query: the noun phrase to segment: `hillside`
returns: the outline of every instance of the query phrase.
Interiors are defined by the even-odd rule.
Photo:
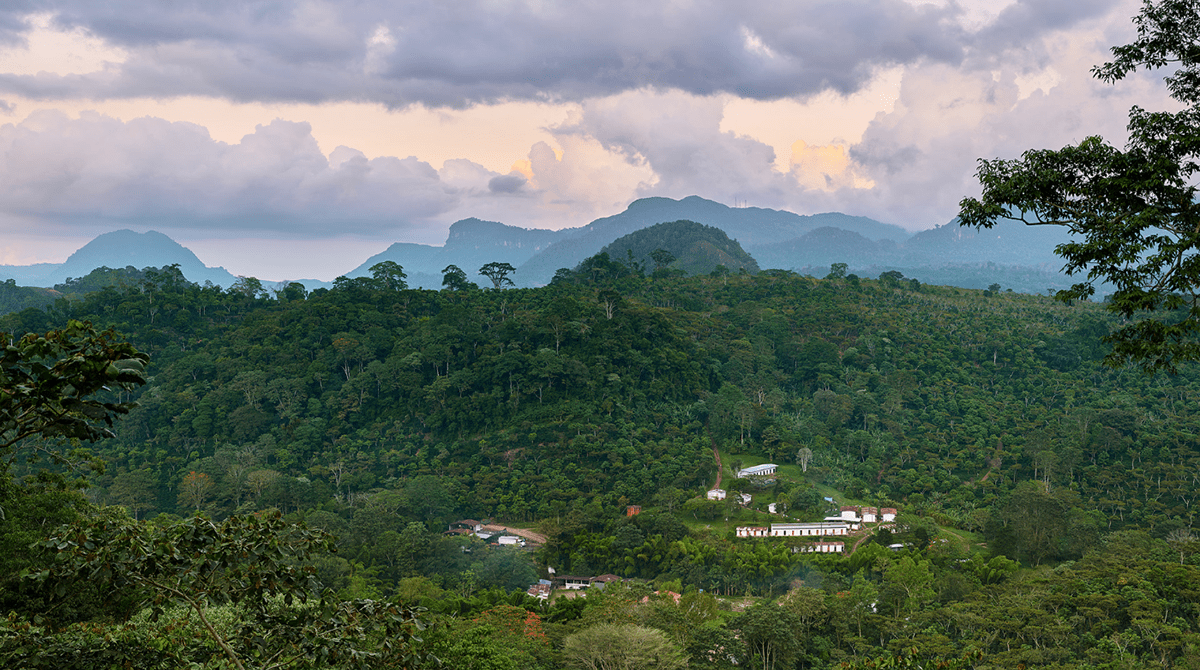
[[[200,468],[221,484],[210,503],[226,510],[246,502],[246,492],[222,463],[244,449],[256,468],[269,469],[290,482],[304,475],[312,496],[365,493],[417,475],[435,475],[465,492],[452,507],[460,512],[530,519],[559,504],[650,502],[664,491],[697,492],[714,476],[709,437],[770,459],[789,459],[799,445],[813,446],[819,479],[857,496],[869,493],[901,502],[918,493],[956,519],[968,499],[983,503],[1035,473],[1043,450],[1057,454],[1052,478],[1096,498],[1099,512],[1128,506],[1112,527],[1173,516],[1174,503],[1161,509],[1134,505],[1135,486],[1099,493],[1108,479],[1171,482],[1194,455],[1188,446],[1168,460],[1147,452],[1144,467],[1130,472],[1122,454],[1134,444],[1172,444],[1169,435],[1200,429],[1199,418],[1178,403],[1189,376],[1147,378],[1100,368],[1096,336],[1107,328],[1105,313],[1090,303],[1068,308],[1038,296],[996,295],[946,288],[812,279],[771,272],[749,277],[588,280],[533,290],[447,292],[344,290],[314,292],[307,300],[280,302],[197,288],[145,291],[135,288],[97,293],[50,314],[28,311],[4,317],[7,330],[43,329],[73,317],[120,329],[154,355],[154,382],[142,392],[142,407],[121,424],[117,439],[101,447],[112,469],[99,484],[107,492],[121,473],[153,472],[146,510],[178,511],[173,492],[182,473]]]
[[[964,290],[894,280],[820,279],[769,269],[754,275],[697,276],[584,273],[541,289],[434,291],[384,289],[367,281],[273,299],[155,279],[96,292],[47,312],[29,309],[0,319],[0,331],[43,331],[74,317],[117,328],[153,357],[148,384],[133,394],[140,405],[116,425],[116,437],[91,446],[108,467],[88,480],[88,501],[119,506],[159,528],[199,511],[216,518],[276,510],[337,536],[338,553],[315,561],[316,574],[345,598],[391,594],[458,622],[503,603],[543,613],[560,637],[599,612],[601,598],[567,599],[547,607],[508,592],[534,583],[548,564],[563,574],[634,577],[629,607],[662,588],[744,609],[747,596],[784,598],[747,609],[778,620],[801,605],[814,614],[800,640],[811,667],[831,668],[846,659],[914,646],[933,658],[984,651],[979,668],[1086,667],[1101,639],[1118,634],[1147,663],[1188,658],[1192,648],[1134,641],[1151,591],[1157,608],[1191,612],[1200,571],[1187,525],[1200,453],[1188,435],[1200,434],[1200,416],[1192,399],[1196,368],[1154,377],[1100,366],[1110,319],[1097,304],[1064,305],[1039,296]],[[737,538],[735,526],[820,519],[831,511],[844,504],[899,508],[898,525],[846,538],[852,555],[805,554],[806,538]],[[29,547],[39,529],[63,521],[61,495],[30,482],[6,499],[0,547]],[[546,543],[531,554],[445,531],[454,520],[490,518],[509,528],[535,524]],[[750,624],[737,614],[708,622],[680,642],[701,660],[738,651]],[[0,605],[23,612],[40,606],[9,578],[0,576]],[[722,487],[754,497],[748,507],[703,496],[717,479],[717,452],[725,469]],[[779,464],[777,478],[757,483],[732,476],[732,469],[766,462]],[[676,631],[677,616],[651,604],[637,614],[649,626]],[[17,456],[9,466],[15,483],[47,466]],[[1177,617],[1167,641],[1200,630],[1195,621]],[[429,638],[444,658],[464,658],[438,633]],[[1054,662],[1023,641],[1036,637],[1055,649]],[[13,576],[28,557],[0,551]]]
[[[683,220],[657,224],[626,235],[605,246],[601,251],[614,259],[627,259],[631,253],[633,259],[643,267],[652,270],[658,265],[652,257],[652,253],[660,249],[674,256],[674,260],[664,267],[680,270],[689,275],[710,274],[721,264],[733,273],[743,269],[753,274],[759,270],[758,264],[736,241],[732,240],[720,229],[690,221]]]

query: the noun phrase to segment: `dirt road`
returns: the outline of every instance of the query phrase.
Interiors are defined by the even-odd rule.
[[[546,536],[526,529],[514,528],[498,525],[489,524],[482,526],[482,530],[492,532],[505,532],[522,537],[529,541],[539,544],[545,544],[547,540]]]

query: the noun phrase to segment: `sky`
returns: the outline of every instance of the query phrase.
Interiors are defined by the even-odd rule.
[[[1129,108],[1172,109],[1158,73],[1140,73],[1113,86],[1093,79],[1089,71],[1135,35],[1136,0],[792,0],[576,0],[424,0],[8,0],[0,6],[0,264],[59,262],[98,234],[122,228],[161,231],[192,249],[206,264],[265,279],[334,278],[398,241],[442,245],[451,222],[471,216],[529,228],[572,228],[621,211],[639,197],[697,195],[734,206],[768,207],[806,214],[839,210],[920,231],[952,221],[961,198],[979,193],[974,178],[978,158],[1013,158],[1029,148],[1058,148],[1097,134],[1121,146]]]

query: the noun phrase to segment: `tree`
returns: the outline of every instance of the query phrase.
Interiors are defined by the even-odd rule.
[[[655,265],[655,271],[662,269],[669,265],[676,260],[676,257],[670,252],[664,249],[659,248],[654,250],[650,253],[650,257]]]
[[[1147,371],[1176,371],[1181,362],[1200,360],[1200,205],[1195,178],[1200,171],[1200,54],[1200,15],[1193,0],[1147,0],[1135,21],[1139,35],[1133,43],[1113,48],[1114,60],[1092,69],[1095,77],[1112,84],[1140,69],[1172,68],[1164,80],[1171,96],[1185,107],[1177,112],[1150,112],[1134,106],[1129,115],[1129,139],[1123,151],[1094,136],[1060,150],[1029,150],[1018,159],[979,160],[978,176],[983,188],[981,197],[961,200],[960,225],[989,229],[1003,218],[1033,225],[1065,226],[1075,237],[1056,249],[1068,274],[1085,274],[1087,279],[1055,294],[1064,303],[1093,296],[1099,283],[1107,282],[1117,287],[1105,306],[1124,320],[1125,325],[1103,338],[1114,347],[1104,360],[1111,367],[1133,362]]]
[[[611,289],[604,289],[598,292],[598,299],[604,310],[607,319],[611,320],[615,313],[616,308],[621,305],[622,299],[621,294]]]
[[[891,270],[880,274],[879,279],[881,284],[891,287],[898,287],[904,278],[903,274],[897,270]]]
[[[369,269],[373,279],[379,289],[389,291],[399,291],[407,288],[406,277],[402,267],[393,261],[387,260],[372,265]]]
[[[479,274],[485,276],[492,281],[495,289],[500,289],[506,286],[514,286],[514,282],[508,277],[515,272],[515,268],[508,263],[496,262],[492,262],[482,266],[479,270]]]
[[[29,577],[37,581],[81,578],[145,591],[155,620],[172,604],[190,609],[233,668],[245,669],[248,657],[260,668],[327,667],[344,664],[354,667],[381,667],[390,661],[403,668],[413,667],[412,644],[423,625],[414,611],[386,603],[367,601],[335,602],[324,596],[309,604],[293,606],[296,601],[307,602],[321,590],[309,561],[319,552],[333,550],[333,539],[328,534],[285,523],[278,514],[231,517],[218,524],[199,516],[168,525],[151,525],[110,513],[67,527],[39,544],[57,559]],[[24,644],[6,643],[4,661],[54,637],[38,628],[26,627]],[[212,607],[227,604],[242,607],[248,620],[236,626],[220,625],[210,617]],[[180,667],[193,659],[175,658]],[[135,658],[147,648],[128,651]]]
[[[663,631],[631,624],[599,624],[570,635],[564,640],[563,655],[571,667],[589,670],[675,670],[687,667],[686,660],[678,649],[672,644]]]
[[[796,457],[796,463],[802,466],[802,471],[806,473],[809,465],[813,457],[813,451],[808,447],[801,447],[798,451]]]
[[[113,396],[145,383],[143,371],[149,357],[120,339],[114,331],[96,332],[91,324],[72,320],[65,329],[51,331],[44,334],[27,334],[18,341],[9,343],[0,354],[0,457],[10,463],[15,456],[14,447],[23,444],[60,464],[75,465],[88,456],[83,452],[74,450],[65,454],[46,445],[45,440],[77,440],[87,442],[115,436],[110,429],[116,416],[128,413],[135,405],[131,402],[123,402]],[[10,340],[8,333],[0,333],[0,340]],[[102,468],[98,461],[89,461],[94,468]]]
[[[207,473],[191,471],[182,480],[179,489],[178,499],[180,505],[192,510],[201,510],[208,499],[215,485],[211,478]]]
[[[844,279],[847,275],[848,267],[848,263],[833,263],[829,274],[824,278],[833,280]]]
[[[803,627],[802,619],[790,610],[773,603],[759,603],[734,616],[729,622],[729,627],[739,632],[751,655],[750,662],[757,661],[755,665],[765,670],[790,667],[795,656],[801,651],[803,645],[795,633]]]
[[[301,301],[305,299],[308,293],[304,285],[298,282],[290,282],[276,290],[276,299],[283,301]]]
[[[1178,552],[1180,557],[1180,564],[1183,565],[1186,557],[1196,552],[1200,547],[1200,539],[1195,536],[1189,528],[1176,528],[1165,537],[1166,542],[1170,545],[1173,550]]]
[[[267,292],[260,280],[254,277],[238,276],[236,281],[230,286],[229,290],[230,294],[239,294],[252,299],[267,295]]]
[[[918,561],[907,555],[891,564],[884,573],[883,597],[894,609],[898,619],[903,612],[918,609],[935,595],[933,587],[934,580],[929,561]]]
[[[451,264],[442,270],[443,276],[442,287],[452,291],[460,291],[477,288],[475,284],[471,283],[468,279],[466,273],[462,269],[455,265]]]

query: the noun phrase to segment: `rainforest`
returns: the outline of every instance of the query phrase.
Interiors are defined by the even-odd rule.
[[[84,340],[105,331],[148,359],[138,383],[110,384],[95,393],[117,411],[108,436],[34,435],[7,442],[0,502],[0,656],[5,667],[808,668],[1194,668],[1200,655],[1200,538],[1193,529],[1200,465],[1197,370],[1187,363],[1174,374],[1106,367],[1103,337],[1122,325],[1101,303],[1011,292],[931,286],[893,272],[863,279],[835,265],[825,278],[772,269],[686,276],[600,255],[539,288],[485,289],[449,277],[444,291],[408,289],[399,265],[310,292],[295,283],[269,291],[245,278],[229,289],[187,282],[175,267],[99,271],[52,304],[0,316],[10,353],[27,336],[72,330]],[[806,551],[810,537],[740,537],[737,528],[820,520],[848,507],[896,509],[895,521],[856,527],[836,554]],[[766,462],[779,466],[770,477],[738,477],[739,470]],[[565,575],[593,578],[587,589],[563,589]]]

